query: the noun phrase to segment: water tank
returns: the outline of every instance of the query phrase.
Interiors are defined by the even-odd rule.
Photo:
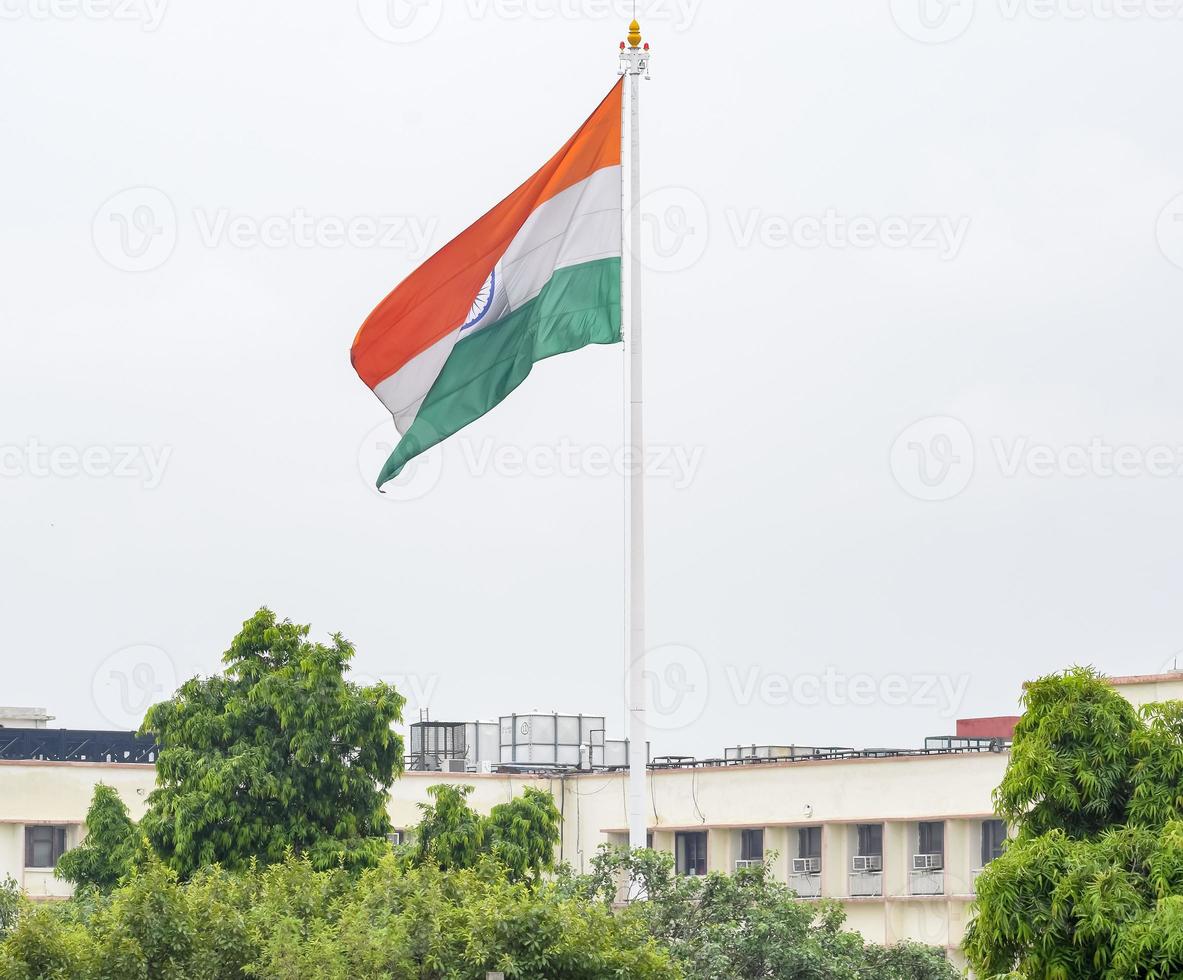
[[[483,721],[466,723],[466,758],[469,764],[479,771],[482,763],[496,765],[500,759],[500,726],[498,722]]]
[[[529,765],[551,765],[577,767],[580,762],[580,746],[603,740],[605,717],[574,714],[532,712],[527,714],[514,714],[500,717],[500,762],[504,764]]]

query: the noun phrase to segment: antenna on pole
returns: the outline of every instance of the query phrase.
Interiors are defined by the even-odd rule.
[[[640,78],[649,78],[650,51],[637,20],[634,15],[626,42],[620,42],[620,74],[626,77],[622,130],[622,162],[627,162],[627,203],[622,233],[628,238],[627,261],[621,264],[621,319],[625,353],[624,384],[626,407],[624,424],[626,569],[625,574],[625,645],[629,755],[628,806],[629,848],[647,848],[647,785],[648,743],[646,719],[644,509],[644,463],[643,404],[640,138]]]

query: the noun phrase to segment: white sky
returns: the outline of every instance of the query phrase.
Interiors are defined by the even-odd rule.
[[[662,698],[654,751],[717,755],[730,742],[911,746],[969,716],[1012,712],[1022,680],[1080,661],[1114,673],[1157,672],[1183,647],[1178,600],[1182,565],[1183,259],[1182,0],[856,0],[848,3],[645,0],[639,12],[656,57],[645,97],[648,437],[689,467],[660,466],[649,482],[649,631]],[[385,499],[371,491],[390,419],[348,364],[349,343],[365,315],[406,273],[542,165],[613,84],[629,10],[607,0],[279,1],[0,0],[0,215],[0,603],[6,649],[0,703],[45,705],[70,727],[131,725],[147,693],[214,668],[238,625],[260,605],[357,642],[359,672],[395,679],[442,720],[548,708],[609,714],[612,735],[622,733],[621,479],[602,470],[598,448],[620,446],[621,351],[593,348],[545,363],[505,404],[469,428]]]

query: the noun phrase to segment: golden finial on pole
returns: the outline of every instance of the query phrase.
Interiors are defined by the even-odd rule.
[[[638,20],[634,17],[629,29],[627,41],[620,41],[620,75],[644,75],[645,79],[649,77],[650,44],[646,43],[642,46],[643,38]]]

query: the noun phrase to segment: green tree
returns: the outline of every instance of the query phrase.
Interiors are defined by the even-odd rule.
[[[473,868],[484,856],[492,856],[504,867],[513,881],[539,881],[542,873],[555,868],[555,850],[560,838],[561,817],[551,794],[533,787],[527,787],[522,795],[493,807],[488,816],[482,816],[466,803],[474,787],[439,784],[428,789],[432,802],[419,804],[423,816],[413,833],[414,863],[431,864],[443,870]]]
[[[1015,730],[1010,763],[995,796],[996,811],[1024,836],[1035,836],[1057,828],[1074,837],[1091,835],[1125,820],[1132,790],[1133,761],[1131,735],[1140,725],[1136,710],[1092,671],[1078,667],[1063,674],[1046,677],[1025,685],[1024,713]]]
[[[102,891],[109,891],[127,877],[136,862],[142,855],[142,838],[124,803],[114,788],[101,783],[96,786],[86,818],[87,836],[79,846],[67,852],[60,858],[56,870],[57,876],[81,889],[93,888]]]
[[[24,901],[22,891],[17,881],[9,875],[5,875],[4,881],[0,881],[0,941],[4,938],[16,925]]]
[[[485,850],[487,828],[484,819],[466,803],[474,787],[437,784],[427,789],[432,802],[418,804],[422,816],[413,833],[415,862],[420,865],[432,864],[443,870],[472,867]]]
[[[550,793],[528,786],[522,795],[492,808],[486,822],[489,851],[509,872],[512,880],[538,880],[543,872],[555,868],[555,851],[561,834],[561,816]]]
[[[513,882],[498,862],[487,856],[472,868],[446,872],[434,866],[410,867],[391,853],[360,875],[316,870],[307,859],[291,856],[279,863],[230,872],[220,868],[205,869],[186,881],[154,859],[111,893],[32,910],[0,944],[0,980],[283,980],[480,980],[497,969],[518,980],[679,980],[669,954],[649,936],[641,919],[571,895],[552,884]]]
[[[946,959],[943,951],[910,943],[887,948],[867,943],[859,934],[845,929],[845,914],[839,903],[803,903],[788,886],[775,880],[767,867],[741,870],[732,876],[714,873],[704,877],[676,876],[671,855],[663,852],[604,847],[593,861],[593,872],[585,876],[563,875],[564,888],[609,907],[631,886],[633,892],[629,910],[645,922],[647,931],[669,949],[686,980],[831,980],[957,980],[959,974]]]
[[[1028,684],[1024,696],[1025,714],[1017,727],[1010,764],[995,797],[997,811],[1010,822],[1016,837],[978,878],[975,912],[964,946],[978,976],[1029,978],[1033,980],[1133,980],[1183,976],[1183,703],[1164,703],[1135,709],[1091,669],[1076,668]]]
[[[390,725],[401,720],[405,699],[384,682],[361,688],[345,679],[355,648],[338,633],[326,644],[309,642],[309,627],[278,620],[270,610],[262,609],[247,621],[223,657],[224,674],[188,680],[172,698],[151,708],[142,728],[158,740],[157,783],[141,826],[153,847],[182,878],[215,863],[230,869],[244,868],[253,858],[265,863],[282,860],[289,848],[308,855],[317,867],[369,865],[385,850],[387,789],[402,770],[403,744]]]
[[[33,904],[24,912],[11,932],[0,944],[0,980],[82,980],[94,975],[88,972],[91,940],[85,929],[72,923],[53,906]]]

